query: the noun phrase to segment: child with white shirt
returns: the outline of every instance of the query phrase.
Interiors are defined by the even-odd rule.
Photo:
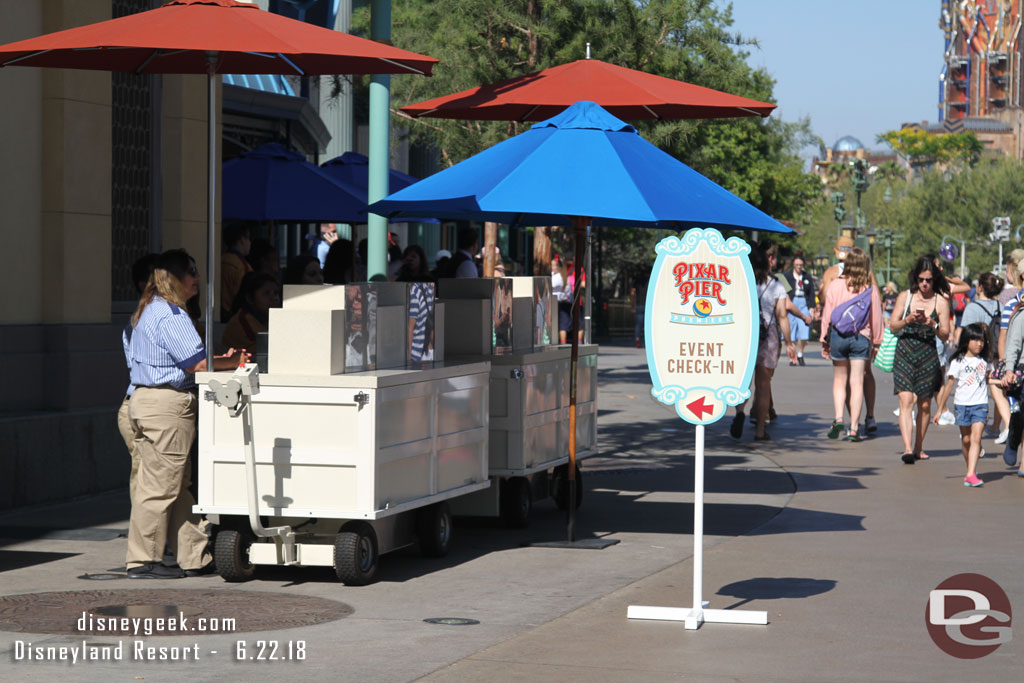
[[[979,487],[985,483],[977,476],[976,469],[981,449],[981,439],[987,422],[989,393],[988,386],[991,352],[987,327],[980,323],[972,323],[962,329],[956,353],[952,356],[947,372],[947,380],[939,395],[939,405],[943,405],[955,386],[954,403],[955,423],[960,429],[962,450],[967,466],[964,486]],[[937,412],[932,419],[933,424],[938,424],[939,416]]]

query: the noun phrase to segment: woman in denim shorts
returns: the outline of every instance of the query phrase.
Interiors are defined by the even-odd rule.
[[[859,419],[864,397],[863,391],[864,377],[868,362],[872,359],[882,341],[883,327],[881,299],[877,288],[872,286],[871,265],[869,256],[861,249],[853,247],[847,256],[842,275],[831,282],[825,292],[822,320],[822,356],[833,361],[833,398],[835,418],[828,432],[828,438],[837,439],[842,431],[844,411],[847,399],[847,381],[849,385],[850,426],[846,440],[857,442],[861,440],[858,430]],[[841,334],[829,323],[833,311],[868,288],[871,288],[869,316],[866,324],[862,329],[848,335]]]

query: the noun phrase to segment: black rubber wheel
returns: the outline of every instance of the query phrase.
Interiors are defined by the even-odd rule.
[[[447,502],[440,502],[417,510],[416,528],[421,554],[426,557],[442,557],[448,554],[452,536],[452,520],[449,507]]]
[[[378,565],[378,545],[376,535],[371,525],[365,522],[360,521],[347,523],[336,536],[334,547],[334,569],[339,580],[346,585],[359,586],[371,583],[375,576]]]
[[[568,510],[569,506],[569,491],[568,464],[556,467],[554,471],[553,496],[558,509],[564,511]],[[581,505],[583,496],[582,473],[578,463],[577,462],[575,470],[576,490],[575,503],[577,510]]]
[[[247,581],[253,578],[255,571],[255,566],[249,562],[249,550],[254,540],[253,536],[237,530],[222,528],[216,535],[214,543],[214,560],[218,574],[225,580],[231,582],[238,582]]]
[[[532,508],[532,497],[530,484],[528,479],[524,477],[513,477],[502,481],[500,492],[500,513],[502,522],[509,528],[523,528],[528,525],[530,513]]]

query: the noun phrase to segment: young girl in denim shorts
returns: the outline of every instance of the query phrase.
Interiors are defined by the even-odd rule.
[[[988,389],[988,378],[990,371],[991,352],[987,327],[980,323],[972,323],[962,329],[957,349],[951,360],[946,374],[947,379],[939,397],[939,406],[943,405],[955,385],[954,401],[955,423],[960,428],[962,453],[967,465],[966,475],[963,481],[964,486],[978,487],[983,485],[983,481],[977,476],[976,468],[981,448],[981,439],[987,422],[989,394]],[[932,419],[933,424],[937,424],[940,416],[936,414]]]

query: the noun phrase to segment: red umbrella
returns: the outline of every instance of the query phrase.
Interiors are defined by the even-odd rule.
[[[213,58],[214,73],[314,75],[348,73],[414,73],[429,75],[436,59],[263,11],[257,5],[233,0],[173,0],[156,9],[0,46],[0,66],[18,65],[143,73],[206,74]]]
[[[182,74],[207,74],[209,97],[208,133],[209,149],[207,328],[206,340],[208,365],[211,369],[214,293],[214,222],[216,157],[214,75],[219,74],[289,74],[293,75],[418,73],[429,76],[436,59],[269,13],[250,3],[233,0],[173,0],[155,9],[0,46],[0,67],[13,65],[132,72],[139,74],[171,73]]]
[[[417,119],[423,117],[502,121],[537,121],[549,119],[579,101],[594,101],[614,116],[625,120],[725,118],[769,115],[776,105],[737,96],[589,58],[589,45],[587,58],[518,77],[403,107],[402,111]],[[576,373],[578,358],[578,320],[576,314],[582,278],[577,278],[572,313],[569,430],[569,544],[575,543],[575,481]],[[585,220],[581,218],[575,227],[577,265],[583,262],[582,235],[590,233]],[[586,307],[589,317],[591,289],[587,288]],[[584,275],[589,269],[589,237]]]
[[[613,115],[624,120],[721,118],[769,115],[776,105],[745,98],[596,60],[584,59],[522,76],[403,107],[402,111],[416,118],[423,117],[481,120],[538,121],[548,119],[578,101],[587,100],[596,102]]]

